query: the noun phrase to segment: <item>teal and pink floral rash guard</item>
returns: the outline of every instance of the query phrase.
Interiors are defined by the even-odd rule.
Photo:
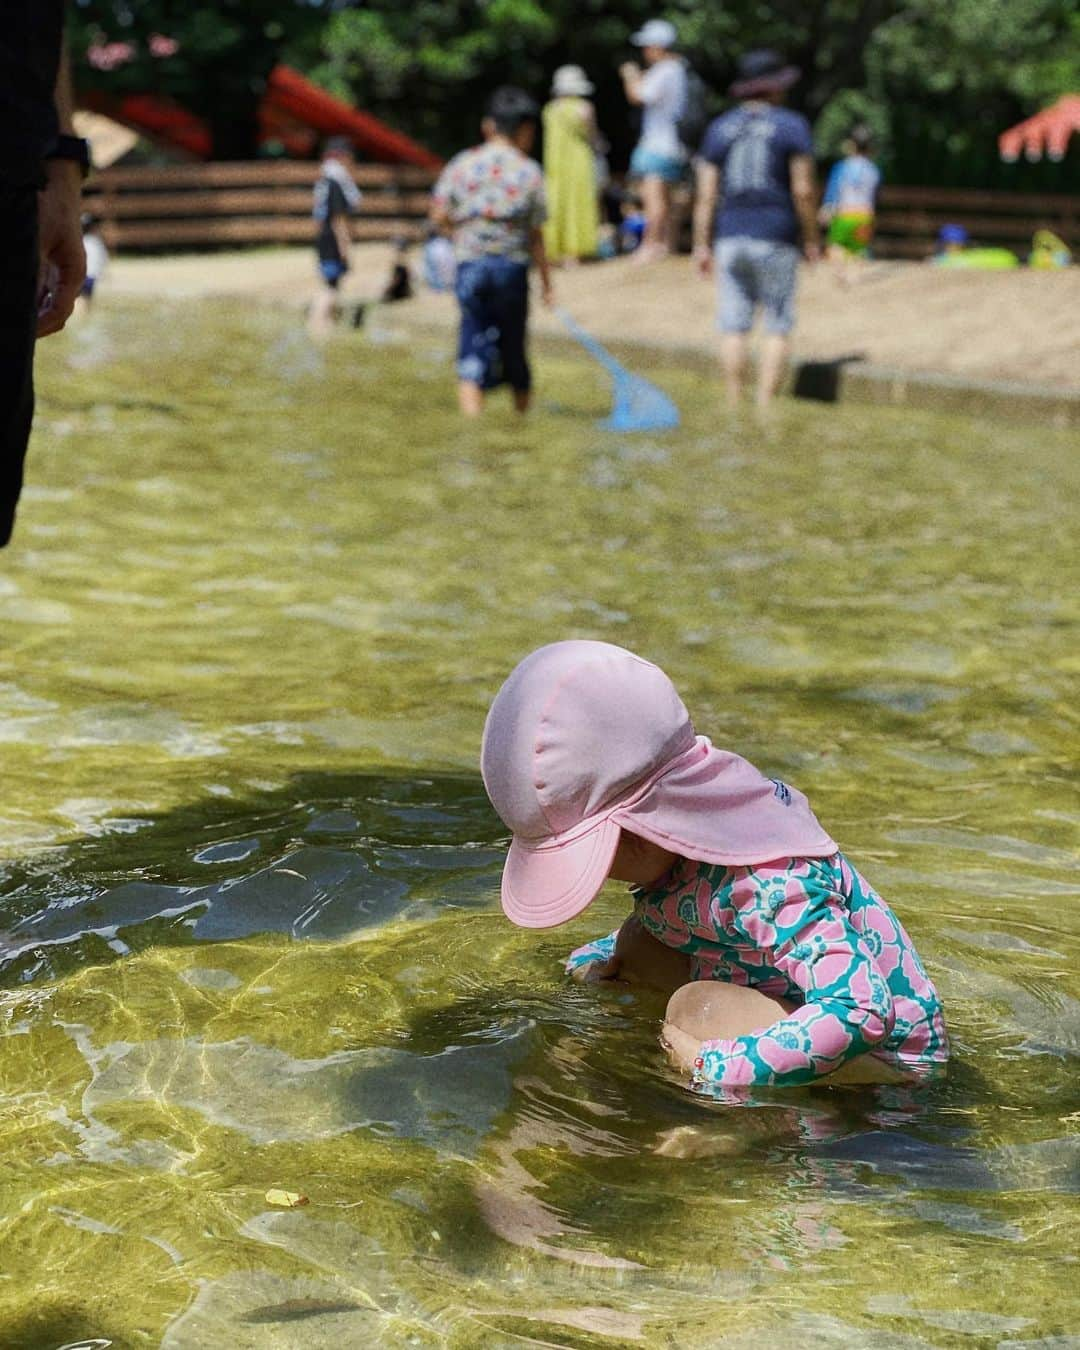
[[[810,1082],[862,1053],[875,1056],[914,1082],[931,1077],[948,1059],[948,1045],[939,997],[899,919],[842,854],[824,858],[775,860],[754,866],[730,867],[682,859],[655,890],[635,889],[634,912],[645,929],[661,942],[691,956],[691,980],[712,979],[748,986],[799,1006],[761,1033],[702,1043],[693,1074],[694,1087],[790,1086]],[[611,956],[616,933],[574,951],[567,962],[568,971]]]

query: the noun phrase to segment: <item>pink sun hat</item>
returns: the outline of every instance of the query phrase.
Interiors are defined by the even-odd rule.
[[[827,857],[838,850],[798,790],[765,777],[747,761],[697,735],[684,704],[664,671],[626,650],[600,641],[570,640],[541,647],[525,658],[505,681],[488,712],[481,750],[481,772],[492,805],[514,834],[500,886],[503,909],[512,922],[527,928],[551,928],[576,916],[596,897],[610,870],[623,828],[682,856],[720,865],[750,865],[787,857]]]

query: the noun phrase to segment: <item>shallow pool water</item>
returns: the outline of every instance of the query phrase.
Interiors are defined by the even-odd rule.
[[[767,429],[726,417],[709,382],[685,370],[656,372],[685,414],[677,433],[623,438],[596,429],[607,398],[602,376],[571,354],[542,361],[537,414],[522,425],[499,402],[477,429],[453,417],[445,340],[382,325],[314,350],[285,313],[213,304],[143,307],[116,302],[40,352],[41,404],[20,528],[0,570],[0,1148],[0,1344],[292,1348],[392,1346],[1062,1347],[1080,1345],[1076,1298],[1080,1021],[1076,753],[1075,443],[1062,433],[887,409],[787,405]],[[541,640],[597,636],[640,650],[672,673],[703,731],[807,790],[823,822],[901,913],[946,999],[955,1057],[948,1080],[916,1095],[885,1089],[765,1093],[737,1110],[694,1099],[667,1068],[655,1042],[659,1008],[643,997],[566,985],[559,958],[626,910],[616,887],[566,930],[528,935],[502,920],[496,896],[504,832],[485,801],[475,762],[486,703],[514,662]],[[267,1202],[275,1188],[308,1198],[294,1209]]]

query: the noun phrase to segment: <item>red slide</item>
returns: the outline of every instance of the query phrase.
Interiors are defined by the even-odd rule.
[[[420,144],[377,119],[328,94],[291,68],[280,64],[271,71],[259,113],[263,140],[278,135],[300,154],[310,154],[322,138],[333,135],[348,136],[363,159],[437,170],[443,164],[440,158]],[[117,99],[91,93],[79,101],[150,138],[201,159],[211,158],[212,135],[206,121],[167,98],[148,94],[130,95]],[[298,138],[281,129],[289,126],[306,128],[308,135]]]

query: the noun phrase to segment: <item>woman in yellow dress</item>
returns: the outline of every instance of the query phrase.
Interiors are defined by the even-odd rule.
[[[551,99],[543,109],[544,165],[547,193],[548,218],[543,228],[548,256],[554,261],[568,262],[595,256],[598,249],[599,214],[597,168],[598,135],[593,104],[588,100],[594,89],[580,66],[566,65],[555,71]]]

